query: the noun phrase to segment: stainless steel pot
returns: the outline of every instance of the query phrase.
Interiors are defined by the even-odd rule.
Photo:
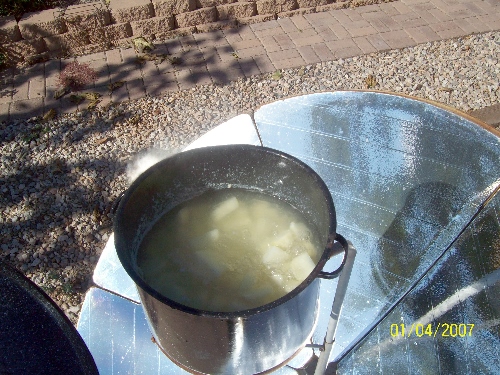
[[[320,278],[334,278],[339,274],[345,262],[348,243],[336,233],[336,217],[332,198],[326,186],[319,176],[308,166],[292,156],[264,147],[245,145],[231,145],[201,148],[177,154],[156,164],[141,175],[124,194],[116,210],[114,225],[115,245],[119,258],[127,272],[136,284],[152,332],[158,344],[168,357],[180,366],[191,372],[207,374],[255,374],[267,371],[283,364],[306,344],[313,332],[317,316]],[[136,259],[139,246],[146,233],[163,214],[181,203],[212,189],[221,189],[230,187],[250,189],[282,199],[299,210],[311,226],[315,227],[324,240],[325,250],[313,271],[297,288],[281,298],[260,307],[231,313],[203,311],[182,305],[160,294],[145,282],[139,275]],[[344,249],[344,259],[338,270],[329,273],[321,270],[333,254],[333,243],[336,239]]]

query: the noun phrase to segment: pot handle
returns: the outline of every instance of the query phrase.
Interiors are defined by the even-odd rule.
[[[346,262],[347,258],[348,248],[349,246],[347,241],[344,237],[337,233],[334,239],[329,240],[328,245],[327,243],[327,248],[330,253],[328,259],[329,259],[333,256],[344,252],[344,255],[341,264],[335,271],[329,272],[321,271],[318,275],[319,278],[328,279],[333,279],[339,276]],[[341,246],[337,246],[333,241],[337,241]]]

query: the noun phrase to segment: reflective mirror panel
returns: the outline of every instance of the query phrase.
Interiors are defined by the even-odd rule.
[[[177,366],[164,355],[153,341],[142,306],[117,295],[112,294],[99,288],[92,288],[87,292],[81,311],[77,329],[92,354],[100,374],[105,375],[117,375],[121,374],[136,375],[149,375],[153,374],[162,375],[187,375],[191,373]],[[273,375],[300,375],[299,369],[309,361],[312,355],[312,349],[304,348],[285,366],[269,373]]]
[[[137,303],[140,303],[140,299],[135,284],[123,267],[118,257],[114,244],[114,233],[112,233],[109,238],[96,266],[94,270],[93,280],[96,285],[104,289],[112,292],[129,299]]]
[[[335,358],[381,318],[383,314],[401,298],[455,239],[477,211],[480,206],[500,182],[500,143],[498,138],[477,124],[461,116],[425,102],[400,96],[374,92],[336,92],[307,95],[283,100],[262,107],[255,112],[254,117],[263,145],[290,153],[310,165],[326,182],[332,194],[337,212],[338,232],[351,241],[358,251],[337,331],[337,340],[331,359]],[[333,299],[329,288],[322,288],[322,300]],[[327,323],[320,321],[319,332],[325,332]],[[315,337],[315,342],[322,342],[323,337]],[[332,306],[327,304],[321,307],[327,310]]]
[[[413,374],[498,374],[500,370],[500,264],[500,194],[497,195],[416,286],[362,342],[339,363],[338,374],[376,374],[380,373]]]

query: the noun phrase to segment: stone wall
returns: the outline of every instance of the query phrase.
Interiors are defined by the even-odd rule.
[[[56,9],[24,14],[18,23],[13,17],[0,17],[0,50],[12,63],[27,62],[35,62],[57,53],[78,54],[104,50],[128,43],[131,39],[141,36],[151,40],[158,39],[168,39],[178,36],[227,28],[301,14],[392,1],[396,0],[237,0],[110,0],[106,2],[98,2],[72,6],[65,9]]]

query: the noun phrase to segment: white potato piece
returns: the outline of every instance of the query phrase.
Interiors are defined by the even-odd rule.
[[[275,246],[269,246],[267,250],[263,255],[262,259],[264,264],[269,265],[278,264],[284,262],[290,258],[290,255],[280,248]]]
[[[178,211],[178,220],[180,224],[184,225],[188,223],[190,216],[190,210],[187,208],[185,207]]]
[[[255,243],[261,243],[265,239],[271,236],[273,231],[273,222],[264,216],[260,218],[252,220],[252,226],[251,235]]]
[[[293,279],[288,279],[284,284],[284,290],[288,293],[290,292],[298,286],[303,280],[301,281]]]
[[[305,249],[311,258],[318,258],[318,251],[310,241],[304,241],[303,244],[304,249]]]
[[[280,248],[285,250],[290,249],[296,240],[296,238],[294,234],[291,230],[288,230],[278,235],[278,237],[271,242],[273,246],[274,245]]]
[[[208,245],[209,246],[213,246],[211,245],[220,238],[220,234],[218,229],[213,229],[199,236],[193,237],[188,240],[189,245],[190,245],[193,250],[206,249]]]
[[[302,253],[293,259],[290,263],[290,267],[292,274],[297,280],[302,281],[306,279],[315,267],[315,264],[311,258],[307,253]]]
[[[223,218],[219,220],[215,225],[220,231],[225,232],[239,230],[249,227],[252,223],[252,221],[247,209],[241,206],[239,207],[228,214]]]
[[[219,238],[220,234],[218,229],[213,229],[205,234],[206,238],[210,240],[211,241],[217,241]]]
[[[283,288],[285,284],[285,279],[282,275],[275,272],[272,272],[270,276],[271,276],[271,280],[278,286]]]
[[[206,251],[197,251],[194,253],[196,257],[206,268],[212,275],[216,276],[220,276],[223,272],[227,270],[227,265],[222,261],[216,258],[213,253]]]
[[[218,205],[212,212],[212,219],[216,221],[219,221],[239,207],[239,203],[236,197],[231,197]]]
[[[296,237],[302,240],[307,239],[310,237],[310,232],[306,225],[302,223],[296,223],[292,221],[289,226],[290,230],[294,233]]]

